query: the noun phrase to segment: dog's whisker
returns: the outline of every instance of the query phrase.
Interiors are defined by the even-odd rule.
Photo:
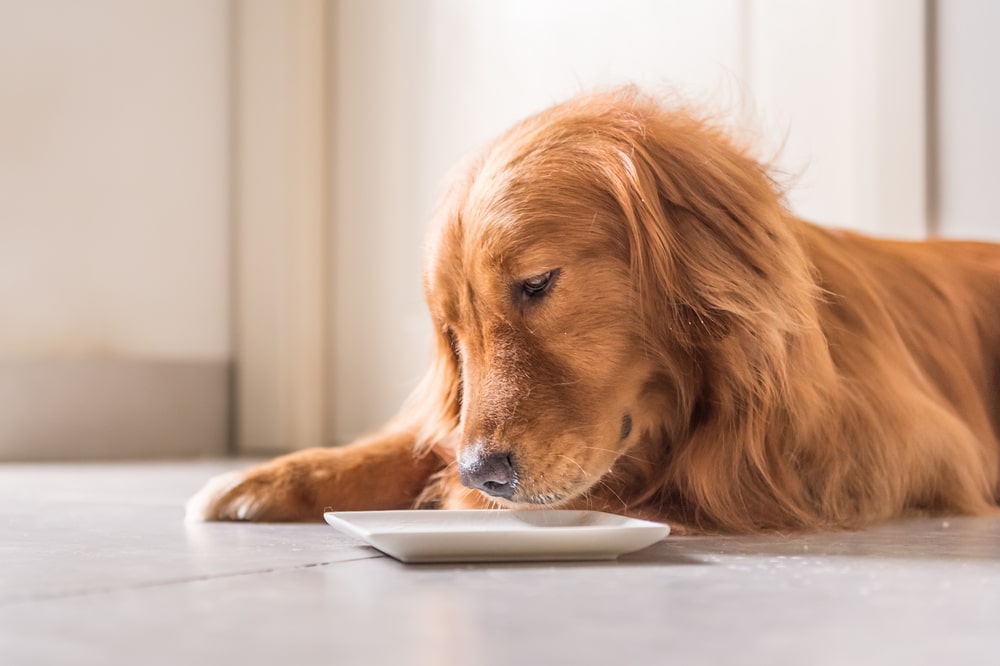
[[[634,455],[605,448],[590,446],[584,446],[583,449],[595,450],[604,452],[613,453],[620,457],[628,458],[647,465],[652,464],[647,460]]]
[[[588,475],[589,476],[587,472],[583,466],[577,461],[571,457],[567,455],[563,454],[557,454],[562,458],[566,459],[578,467],[582,473],[585,479]]]
[[[627,511],[629,506],[627,502],[607,483],[604,480],[599,481],[601,486],[617,498],[619,502],[621,502],[624,511]]]

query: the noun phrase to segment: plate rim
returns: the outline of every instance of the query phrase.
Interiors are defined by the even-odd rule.
[[[534,529],[498,529],[494,530],[470,529],[380,530],[363,527],[344,516],[359,515],[413,514],[418,513],[426,515],[457,514],[481,514],[495,515],[502,513],[511,514],[519,510],[503,509],[398,509],[394,510],[324,511],[324,520],[332,526],[337,527],[329,520],[334,519],[341,525],[348,527],[353,534],[364,538],[373,535],[386,534],[396,536],[419,536],[431,534],[489,534],[494,535],[517,534],[560,534],[613,532],[655,530],[666,530],[661,538],[666,538],[672,531],[670,524],[606,512],[591,510],[559,509],[543,509],[538,511],[560,511],[611,516],[626,520],[624,524],[610,525],[531,526]]]

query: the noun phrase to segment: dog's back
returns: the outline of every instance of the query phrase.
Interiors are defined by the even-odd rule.
[[[927,497],[910,503],[936,509],[941,505],[965,509],[979,500],[955,497],[960,487],[987,485],[995,499],[1000,477],[1000,244],[937,240],[922,242],[887,241],[845,232],[830,232],[804,225],[803,240],[812,258],[826,296],[821,315],[835,363],[862,396],[866,391],[883,394],[864,396],[879,408],[866,414],[894,426],[873,429],[886,434],[889,450],[900,456],[913,459],[912,474],[928,476],[919,486],[926,489]],[[886,383],[881,386],[871,378],[880,378]]]

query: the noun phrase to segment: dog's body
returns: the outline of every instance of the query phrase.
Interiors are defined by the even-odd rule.
[[[765,169],[707,124],[687,113],[666,110],[630,89],[571,100],[519,124],[489,147],[460,177],[443,203],[427,254],[424,284],[438,339],[430,371],[396,419],[380,433],[344,448],[307,450],[210,483],[189,505],[190,518],[294,520],[319,518],[323,510],[505,506],[589,508],[662,520],[693,530],[734,532],[859,526],[916,512],[982,514],[995,512],[1000,482],[1000,246],[968,242],[899,243],[821,229],[790,216]]]

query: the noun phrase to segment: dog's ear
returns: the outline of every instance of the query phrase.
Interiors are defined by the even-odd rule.
[[[448,253],[461,246],[462,229],[460,212],[466,198],[474,176],[481,167],[482,154],[477,154],[458,166],[448,178],[449,185],[436,208],[429,239],[424,255],[424,290],[434,326],[431,362],[422,379],[406,400],[394,422],[395,426],[415,433],[417,450],[423,453],[435,448],[445,460],[453,458],[459,430],[463,391],[461,367],[456,341],[447,326],[442,323],[442,305],[436,302],[446,290],[437,274],[452,276],[457,270],[454,265],[456,259]]]
[[[431,362],[423,377],[406,401],[396,421],[402,427],[416,434],[418,451],[426,451],[435,448],[442,450],[448,449],[454,445],[454,436],[458,429],[462,395],[462,385],[460,368],[453,342],[446,330],[435,330]]]
[[[641,116],[636,123],[642,130],[632,133],[628,150],[619,153],[624,184],[618,198],[627,218],[632,268],[642,292],[640,307],[651,307],[655,316],[647,316],[652,326],[669,314],[672,340],[688,347],[700,347],[706,338],[748,336],[749,351],[781,354],[786,344],[785,335],[815,325],[815,300],[817,290],[810,265],[787,218],[777,187],[763,166],[733,145],[720,131],[688,115],[650,111]]]
[[[615,198],[625,217],[639,310],[645,313],[642,324],[652,355],[659,349],[682,349],[693,362],[694,376],[677,378],[679,385],[690,385],[692,409],[683,442],[672,451],[678,476],[669,482],[683,489],[702,513],[693,520],[737,530],[756,529],[762,524],[809,523],[808,492],[798,484],[789,462],[797,454],[777,448],[796,446],[796,436],[773,437],[773,431],[812,421],[813,412],[827,404],[824,389],[833,371],[819,322],[818,305],[822,295],[800,237],[799,224],[783,207],[780,193],[763,166],[709,125],[683,113],[676,114],[637,102],[629,111],[634,114],[630,142],[617,155],[623,180]]]

